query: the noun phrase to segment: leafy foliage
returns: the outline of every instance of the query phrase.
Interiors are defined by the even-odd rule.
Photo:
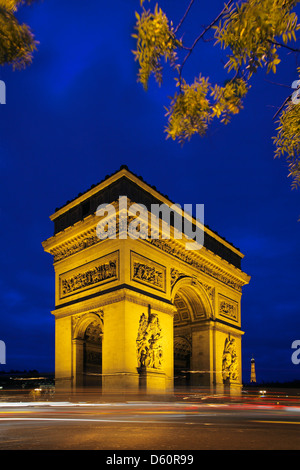
[[[294,189],[300,186],[300,103],[293,103],[289,96],[289,98],[281,113],[278,121],[277,136],[273,138],[276,149],[275,154],[276,157],[285,156],[289,167],[289,175],[292,179],[292,188]],[[300,68],[298,68],[298,73],[300,73]]]
[[[195,132],[201,135],[205,135],[211,116],[211,108],[208,96],[210,85],[207,79],[200,76],[196,78],[193,84],[189,86],[183,79],[180,92],[173,97],[170,107],[167,111],[167,116],[169,116],[169,125],[167,129],[168,137],[170,137],[174,140],[178,138],[180,142],[184,142],[186,139],[190,139]],[[179,80],[176,85],[180,85]]]
[[[220,43],[222,48],[230,47],[231,53],[226,66],[229,72],[232,69],[236,71],[243,67],[247,73],[249,78],[256,72],[258,68],[266,66],[268,73],[271,69],[276,74],[276,66],[281,62],[278,53],[279,44],[276,38],[282,38],[284,44],[293,39],[296,40],[295,31],[300,28],[297,23],[297,15],[290,10],[296,5],[296,1],[286,0],[251,0],[232,7],[225,14],[219,24],[215,29],[215,33],[216,43]]]
[[[34,50],[36,50],[37,43],[29,27],[25,24],[20,24],[15,16],[17,10],[21,5],[33,3],[32,1],[8,0],[0,0],[0,65],[11,65],[15,69],[20,69],[24,68],[31,63]]]
[[[225,125],[230,121],[231,115],[239,112],[242,106],[242,97],[247,93],[247,84],[243,79],[239,78],[229,81],[222,87],[216,85],[212,87],[208,79],[200,76],[194,79],[194,84],[188,85],[183,78],[180,83],[177,79],[177,84],[180,88],[180,92],[175,94],[168,109],[166,114],[169,118],[168,127],[166,128],[167,136],[182,143],[191,138],[196,133],[201,136],[205,135],[209,125],[213,118],[217,116]]]
[[[249,86],[247,82],[242,78],[236,78],[232,80],[227,81],[223,87],[216,85],[212,91],[212,94],[215,100],[212,110],[213,112],[213,116],[217,116],[220,119],[222,123],[226,124],[230,122],[231,116],[233,114],[237,114],[243,107],[243,103],[242,98],[246,95]]]
[[[161,60],[164,56],[165,62],[169,61],[173,65],[176,61],[176,46],[180,43],[175,38],[174,32],[172,26],[172,22],[169,26],[168,18],[156,4],[154,13],[144,9],[141,15],[136,12],[137,25],[136,23],[137,34],[133,35],[137,40],[137,49],[134,53],[140,65],[138,79],[143,85],[146,90],[149,78],[152,73],[155,75],[156,80],[160,85],[162,82],[162,69]]]
[[[224,124],[230,122],[232,116],[239,113],[243,106],[243,101],[250,87],[250,81],[259,68],[265,68],[266,72],[276,72],[281,61],[280,54],[284,48],[295,53],[300,51],[288,43],[296,41],[296,33],[300,27],[296,13],[292,11],[300,0],[241,0],[236,3],[230,0],[211,23],[200,31],[189,48],[177,35],[196,0],[191,0],[176,29],[157,3],[152,12],[144,7],[145,0],[141,0],[141,14],[136,13],[136,31],[137,49],[134,53],[139,65],[138,79],[146,90],[151,74],[160,86],[163,80],[163,65],[170,65],[175,74],[176,89],[166,113],[168,121],[166,129],[167,137],[178,141],[182,144],[196,134],[204,137],[213,119],[218,119]],[[183,77],[183,69],[193,50],[208,32],[214,32],[215,45],[226,51],[228,59],[224,68],[227,74],[234,74],[231,79],[225,78],[223,85],[216,84],[212,85],[209,77],[204,77],[196,70],[194,82],[189,85]],[[278,133],[274,140],[276,147],[275,156],[285,155],[289,165],[290,175],[293,179],[292,187],[300,185],[300,105],[288,103],[280,109]]]

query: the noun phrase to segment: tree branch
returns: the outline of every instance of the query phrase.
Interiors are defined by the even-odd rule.
[[[267,43],[268,42],[272,44],[277,45],[277,46],[286,48],[291,51],[294,52],[300,52],[300,49],[298,48],[293,48],[285,44],[280,43],[276,41],[269,39],[267,39]]]
[[[287,103],[291,98],[292,94],[288,96],[278,110],[273,117],[273,121],[277,116],[282,110]]]
[[[179,29],[184,21],[186,17],[194,2],[194,0],[191,0],[189,6],[188,6],[186,11],[179,23],[177,27],[175,28],[174,33],[176,34]]]
[[[181,78],[182,70],[187,60],[190,56],[192,52],[199,40],[203,38],[203,37],[214,25],[223,15],[231,4],[233,3],[233,0],[229,0],[229,1],[224,7],[217,17],[207,26],[195,40],[184,59],[180,67],[179,72],[179,82],[181,85]]]
[[[284,88],[289,88],[290,90],[291,86],[284,84],[279,83],[271,81],[267,79],[265,79],[266,82],[279,86],[286,87]]]

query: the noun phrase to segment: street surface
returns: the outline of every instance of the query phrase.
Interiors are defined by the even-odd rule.
[[[185,451],[184,456],[188,455],[188,451],[199,450],[300,450],[300,405],[299,396],[269,396],[265,395],[233,400],[227,397],[209,396],[202,394],[176,397],[177,399],[162,401],[130,400],[121,402],[115,398],[111,401],[96,402],[90,394],[85,400],[61,401],[50,399],[43,401],[43,396],[34,397],[34,400],[14,401],[15,396],[6,402],[0,393],[0,450],[96,450],[115,451],[116,455],[123,450],[133,450],[135,455],[140,450]]]

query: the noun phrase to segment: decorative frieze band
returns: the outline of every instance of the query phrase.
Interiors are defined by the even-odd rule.
[[[187,254],[188,252],[178,249],[171,243],[167,243],[166,241],[158,239],[145,239],[150,243],[163,251],[175,257],[202,272],[220,281],[236,290],[240,292],[242,291],[242,284],[237,280],[235,280],[226,275],[220,270],[205,262],[199,260],[199,261],[192,257]]]
[[[186,263],[190,266],[218,280],[236,290],[241,292],[243,283],[236,279],[232,276],[228,276],[225,272],[209,263],[194,256],[191,256],[186,250],[176,247],[172,240],[171,241],[165,240],[147,238],[145,241],[166,253]],[[60,261],[101,241],[96,235],[96,229],[90,229],[85,233],[80,235],[80,237],[76,238],[70,242],[65,243],[60,246],[50,251],[54,257],[54,262]]]
[[[60,261],[97,243],[101,241],[96,235],[95,230],[90,230],[80,237],[80,239],[76,239],[73,241],[62,245],[58,248],[51,250],[51,254],[52,254],[54,258],[54,262]]]

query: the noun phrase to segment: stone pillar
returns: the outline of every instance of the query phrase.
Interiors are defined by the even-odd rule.
[[[76,338],[78,339],[73,339],[72,344],[73,342],[73,385],[77,390],[83,387],[84,386],[83,379],[83,372],[84,350],[84,339],[80,339]]]
[[[211,349],[211,344],[212,346],[210,323],[206,322],[200,326],[196,326],[192,328],[192,345],[191,368],[191,377],[190,382],[192,386],[201,386],[208,387],[212,384]]]
[[[138,369],[139,375],[139,391],[143,393],[152,394],[163,394],[167,391],[166,388],[166,376],[165,371],[146,367]]]
[[[71,316],[60,318],[56,317],[55,324],[55,386],[56,390],[65,391],[71,391],[73,386],[73,382],[72,353],[72,337]]]
[[[238,332],[232,328],[226,328],[222,325],[216,324],[214,328],[214,371],[215,369],[214,378],[214,385],[216,393],[227,393],[232,395],[236,395],[240,394],[242,386],[242,373],[241,340],[242,332]],[[230,343],[233,339],[232,347],[226,348]]]
[[[104,317],[104,329],[102,353],[103,363],[102,371],[103,375],[102,388],[103,393],[123,392],[130,393],[164,393],[173,387],[173,317],[169,313],[153,308],[146,304],[147,298],[142,301],[141,297],[135,297],[132,293],[128,294],[119,301],[105,306]],[[158,362],[146,364],[146,368],[142,368],[139,360],[137,339],[139,334],[140,322],[143,314],[148,322],[151,314],[158,321],[161,329],[160,343],[162,351],[162,357],[161,366]]]
[[[102,349],[102,389],[103,393],[108,393],[116,391],[119,393],[125,391],[131,392],[133,390],[138,392],[139,382],[139,376],[137,371],[136,356],[136,346],[135,342],[136,338],[138,321],[138,316],[130,302],[126,301],[124,295],[120,295],[120,300],[105,306],[104,319],[104,331]]]

